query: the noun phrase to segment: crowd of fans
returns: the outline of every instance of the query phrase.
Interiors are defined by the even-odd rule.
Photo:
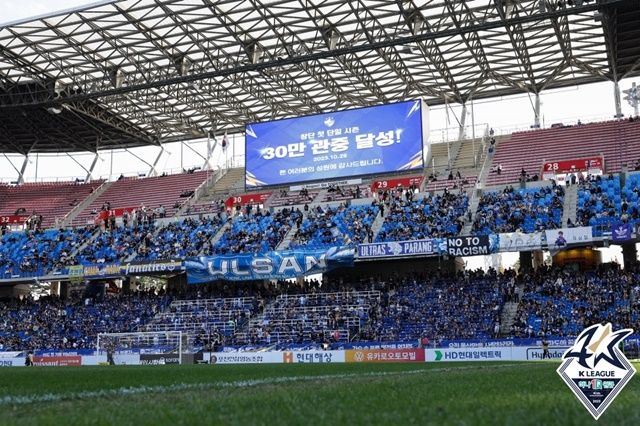
[[[629,222],[630,214],[636,217],[640,217],[636,208],[629,209],[628,203],[621,197],[619,176],[615,176],[587,175],[585,178],[581,173],[576,181],[575,175],[571,174],[571,183],[578,186],[578,197],[575,221],[569,220],[568,226],[590,226],[594,227],[594,235],[598,236],[602,234],[602,225],[609,224],[613,221],[618,220]]]
[[[409,277],[397,288],[397,292],[384,300],[379,309],[379,314],[375,315],[376,320],[372,325],[373,337],[385,341],[417,341],[425,337],[434,341],[460,339],[486,339],[492,337],[495,323],[499,321],[502,306],[505,300],[507,275],[485,274],[477,272],[463,274],[447,275],[434,275],[423,277]]]
[[[122,261],[126,260],[135,254],[138,247],[151,241],[154,229],[152,225],[146,224],[138,224],[130,227],[125,226],[106,228],[100,228],[91,245],[88,245],[81,249],[75,258],[78,264],[101,264]]]
[[[211,248],[211,254],[249,253],[260,253],[274,250],[282,241],[287,233],[295,224],[300,222],[302,215],[300,209],[284,208],[271,214],[268,210],[253,213],[250,209],[246,214],[239,214],[230,227]]]
[[[134,331],[138,326],[148,321],[168,303],[168,297],[139,293],[131,296],[109,297],[101,299],[74,297],[63,299],[53,296],[49,296],[36,300],[28,298],[22,300],[8,299],[0,302],[0,321],[3,325],[0,334],[0,346],[6,350],[53,349],[92,349],[96,347],[97,333]]]
[[[432,238],[443,238],[459,235],[469,215],[469,201],[466,193],[455,195],[446,191],[443,195],[427,196],[414,201],[412,193],[408,191],[404,198],[400,196],[387,197],[380,202],[373,202],[378,205],[385,220],[375,240],[377,242]]]
[[[197,256],[201,253],[205,255],[211,254],[211,239],[223,225],[225,222],[221,214],[203,217],[198,219],[192,218],[187,218],[180,222],[167,224],[158,231],[155,237],[152,235],[148,241],[145,237],[145,244],[139,247],[137,251],[137,260],[167,259],[181,257],[192,257]]]
[[[373,236],[372,225],[379,211],[378,206],[360,205],[348,206],[343,203],[336,206],[328,206],[324,208],[319,205],[308,211],[306,219],[297,225],[297,229],[290,243],[289,248],[297,248],[303,246],[315,248],[347,244],[357,244],[365,242]]]
[[[480,199],[475,219],[472,228],[472,233],[477,234],[503,233],[514,232],[525,232],[530,233],[542,231],[546,229],[556,229],[560,227],[562,215],[564,191],[563,186],[553,185],[540,188],[514,190],[513,186],[507,186],[501,191],[493,191],[484,193]]]
[[[40,299],[7,299],[0,301],[0,347],[5,350],[94,348],[97,333],[179,329],[184,325],[201,343],[215,335],[217,345],[274,345],[280,343],[316,343],[329,344],[346,341],[418,341],[426,338],[436,344],[442,340],[465,339],[486,339],[499,336],[502,308],[505,302],[519,303],[515,319],[509,326],[511,338],[576,336],[587,326],[604,321],[612,322],[614,328],[639,328],[640,267],[636,265],[627,269],[603,268],[591,272],[571,273],[557,268],[541,267],[537,272],[517,274],[511,269],[498,274],[494,269],[486,273],[481,270],[450,273],[434,270],[419,273],[411,272],[393,278],[367,277],[353,283],[307,281],[303,284],[283,282],[269,284],[248,282],[230,285],[191,286],[182,292],[140,292],[129,295],[108,295],[101,297],[71,297],[66,300],[51,295]]]
[[[524,295],[519,305],[515,321],[511,326],[510,334],[514,337],[568,336],[575,336],[583,329],[593,324],[604,321],[611,322],[614,329],[629,328],[637,330],[640,325],[638,315],[640,288],[638,284],[639,270],[637,265],[624,270],[613,268],[578,274],[556,269],[545,270],[538,273],[523,276]]]
[[[72,254],[92,237],[97,228],[89,226],[81,228],[53,230],[42,231],[44,230],[27,231],[20,233],[7,233],[0,241],[0,277],[11,277],[15,274],[20,275],[29,274],[46,275],[59,268],[63,268],[76,263],[76,259]]]

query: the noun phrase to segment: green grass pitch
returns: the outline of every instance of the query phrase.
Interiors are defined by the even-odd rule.
[[[526,363],[507,363],[334,364],[183,365],[139,366],[57,367],[5,368],[0,370],[0,425],[289,425],[443,425],[640,425],[640,377],[635,376],[596,423],[555,371],[559,364],[554,362]]]

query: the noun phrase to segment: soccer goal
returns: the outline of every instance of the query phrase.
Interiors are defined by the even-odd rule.
[[[139,363],[156,365],[167,364],[182,364],[187,345],[186,339],[187,335],[180,331],[157,331],[155,332],[100,333],[97,337],[97,354],[100,361],[113,365],[117,365],[133,363],[139,354]]]

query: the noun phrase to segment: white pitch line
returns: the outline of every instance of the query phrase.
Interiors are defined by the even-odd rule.
[[[51,393],[39,395],[9,396],[0,397],[0,405],[21,405],[45,402],[55,402],[75,400],[88,400],[107,397],[138,395],[156,393],[169,393],[194,390],[206,390],[218,388],[242,388],[283,383],[290,383],[310,381],[318,381],[366,377],[399,376],[417,374],[427,374],[431,372],[443,372],[476,369],[493,369],[517,366],[523,364],[504,364],[489,366],[471,366],[449,367],[391,372],[371,372],[359,374],[355,373],[309,376],[274,377],[268,378],[237,381],[223,381],[199,383],[182,383],[170,385],[156,386],[121,387],[121,388],[79,392],[61,393]]]

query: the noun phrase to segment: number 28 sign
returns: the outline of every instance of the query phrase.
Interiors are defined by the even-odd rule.
[[[549,162],[545,162],[543,166],[543,173],[546,174],[553,173],[558,174],[599,169],[604,171],[604,163],[602,157],[591,157],[589,158],[584,158]]]

